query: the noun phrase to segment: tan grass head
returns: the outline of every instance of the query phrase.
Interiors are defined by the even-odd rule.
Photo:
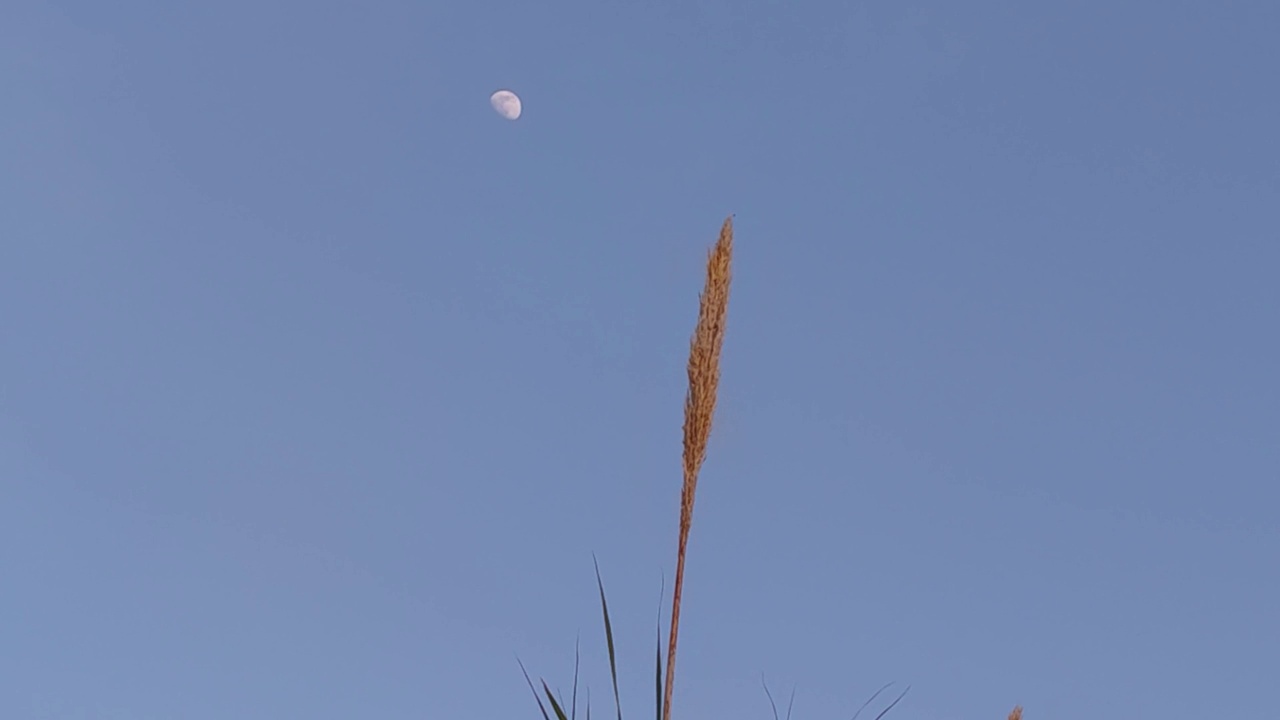
[[[732,215],[723,222],[719,237],[708,256],[704,289],[700,296],[698,320],[692,337],[687,368],[688,380],[683,431],[683,478],[676,576],[673,591],[673,601],[662,712],[662,720],[669,720],[674,678],[674,672],[684,568],[698,476],[705,457],[715,411],[720,372],[720,360],[725,332],[730,285],[733,242]]]

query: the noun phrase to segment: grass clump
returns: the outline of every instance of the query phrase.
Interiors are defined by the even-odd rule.
[[[705,458],[715,413],[720,376],[720,361],[725,333],[731,280],[734,231],[731,216],[724,221],[717,240],[708,254],[704,287],[699,299],[698,317],[691,340],[687,367],[688,385],[685,399],[683,433],[683,472],[676,568],[664,675],[660,626],[655,658],[655,720],[670,720],[675,677],[675,667],[685,564],[699,473]],[[544,720],[576,720],[579,655],[576,648],[572,694],[568,703],[553,693],[545,680],[540,679],[540,694],[521,662],[520,666]],[[622,720],[614,639],[603,582],[596,562],[595,569],[600,598],[617,720]],[[902,700],[909,686],[874,717],[879,720]],[[891,683],[874,693],[853,716],[855,720]],[[1022,707],[1014,707],[1007,720],[1022,720]],[[764,689],[776,720],[779,714],[766,684]],[[586,720],[590,720],[589,693],[585,706]],[[790,720],[790,703],[786,717]]]

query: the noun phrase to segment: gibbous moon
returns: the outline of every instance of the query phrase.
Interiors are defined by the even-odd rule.
[[[503,117],[509,120],[515,120],[520,117],[522,110],[522,105],[518,96],[514,93],[508,90],[500,90],[492,94],[490,100],[491,104],[495,111]]]

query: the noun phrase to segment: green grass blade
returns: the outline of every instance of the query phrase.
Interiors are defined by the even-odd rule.
[[[575,664],[570,716],[571,720],[576,720],[576,702],[579,676],[580,656],[580,639],[575,639]]]
[[[876,716],[875,720],[880,720],[902,700],[910,689],[909,685],[898,697]]]
[[[893,685],[893,682],[889,682],[877,690],[871,697],[866,700],[860,708],[856,711],[851,720],[856,720],[867,707],[886,689]]]
[[[528,684],[530,689],[534,696],[544,720],[550,720],[550,717],[529,676],[521,661],[517,656],[517,661]]]
[[[553,710],[558,720],[569,720],[562,708],[560,703],[558,703],[554,695],[544,680],[542,683],[545,694],[550,703]]]
[[[662,720],[662,707],[664,692],[664,679],[662,661],[662,630],[661,623],[662,603],[665,592],[665,577],[660,587],[660,593],[657,623],[656,656],[656,699],[655,704],[656,720]]]
[[[767,686],[768,685],[762,672],[762,686],[769,702],[774,720],[779,720],[779,717],[776,705],[770,691]]]
[[[620,697],[617,678],[615,648],[610,619],[607,607],[607,603],[597,560],[593,553],[593,561],[595,568],[602,607],[612,682],[615,696],[615,702],[618,720],[622,720]]]
[[[656,715],[656,720],[662,720],[663,680],[661,636],[661,627],[659,623],[657,642],[656,657],[656,699],[655,703]]]

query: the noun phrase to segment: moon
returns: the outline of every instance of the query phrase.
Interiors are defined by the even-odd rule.
[[[520,117],[522,110],[522,106],[520,98],[514,93],[508,90],[499,90],[491,95],[490,102],[495,111],[500,115],[508,120],[514,121]]]

